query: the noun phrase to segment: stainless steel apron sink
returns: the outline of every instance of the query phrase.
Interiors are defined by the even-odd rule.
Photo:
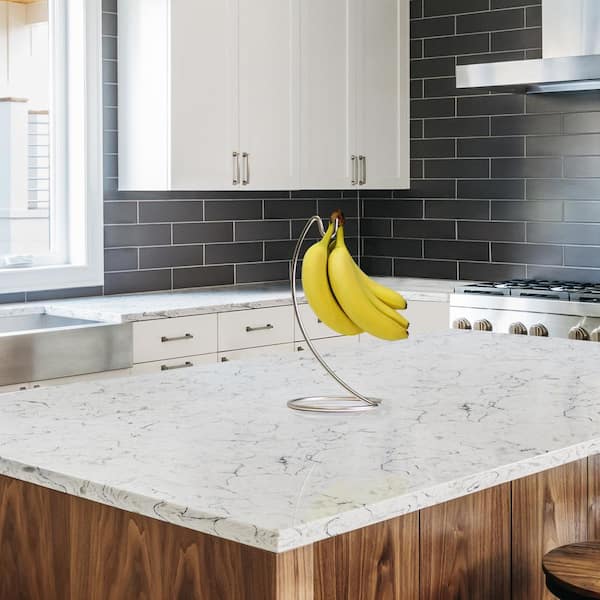
[[[132,367],[132,332],[130,323],[121,323],[117,324],[50,315],[40,312],[20,315],[0,316],[0,385],[6,385],[72,376],[117,369]]]

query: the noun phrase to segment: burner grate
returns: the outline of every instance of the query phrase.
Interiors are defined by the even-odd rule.
[[[596,302],[600,303],[600,284],[584,283],[568,281],[533,279],[511,279],[498,282],[483,282],[465,285],[455,288],[456,293],[498,296],[507,296],[537,298],[556,300],[588,302],[592,303]]]

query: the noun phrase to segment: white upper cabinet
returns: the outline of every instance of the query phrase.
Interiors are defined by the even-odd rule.
[[[409,156],[409,72],[408,0],[127,0],[119,5],[119,184],[121,190],[231,190],[399,188],[408,186]]]
[[[300,44],[300,139],[301,185],[307,189],[341,189],[352,187],[352,167],[351,156],[357,152],[356,125],[356,104],[358,48],[355,43],[357,22],[356,15],[356,0],[300,0],[301,39]]]
[[[404,0],[356,0],[360,11],[357,43],[358,47],[357,134],[357,153],[359,157],[359,184],[361,188],[409,188],[409,3]]]
[[[232,154],[239,146],[237,82],[237,40],[233,26],[236,20],[236,0],[127,0],[119,5],[119,188],[127,190],[212,190],[233,188],[234,167]]]
[[[298,162],[297,94],[298,79],[297,75],[298,19],[296,15],[300,0],[238,0],[239,5],[239,108],[241,167],[241,188],[259,190],[298,188]]]
[[[401,188],[409,186],[409,6],[406,0],[301,0],[300,75],[300,119],[301,187],[342,189],[355,188]]]
[[[188,190],[226,189],[233,186],[233,152],[239,148],[238,102],[236,47],[236,38],[232,24],[235,20],[235,0],[215,0],[189,1],[176,0],[171,3],[171,76],[170,137],[171,189]]]

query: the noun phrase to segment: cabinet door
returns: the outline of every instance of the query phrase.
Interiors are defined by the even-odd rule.
[[[297,72],[298,22],[297,14],[300,4],[294,0],[239,0],[239,73],[240,107],[240,149],[247,157],[242,156],[242,177],[247,183],[240,189],[289,189],[297,186],[298,174],[298,153]]]
[[[300,188],[329,189],[354,188],[351,155],[356,153],[356,100],[357,47],[355,43],[357,22],[356,0],[300,0],[300,99],[299,106],[301,127],[300,132]]]
[[[241,360],[267,358],[271,356],[288,355],[292,355],[294,350],[293,344],[278,344],[276,345],[266,346],[255,348],[237,350],[233,350],[225,352],[220,352],[218,355],[218,361],[222,363],[233,361]]]
[[[446,331],[450,328],[449,304],[444,302],[414,301],[410,300],[407,309],[402,313],[410,321],[410,335],[417,335],[435,333]]]
[[[359,70],[357,95],[358,107],[358,144],[359,154],[365,157],[362,162],[363,182],[362,189],[391,188],[409,187],[409,3],[405,0],[359,0],[359,33],[357,41],[359,56]]]
[[[131,375],[137,375],[164,372],[191,368],[198,365],[213,364],[217,363],[217,353],[208,354],[184,357],[136,364],[131,368]]]
[[[171,3],[170,111],[171,127],[170,141],[171,145],[171,189],[206,190],[238,188],[234,185],[235,165],[233,153],[239,151],[239,128],[237,104],[237,60],[236,9],[234,0],[178,0]]]

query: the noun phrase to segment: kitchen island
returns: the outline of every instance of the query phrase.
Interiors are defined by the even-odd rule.
[[[375,412],[351,415],[304,415],[285,408],[287,399],[301,395],[339,392],[311,357],[279,357],[122,380],[91,382],[0,396],[0,598],[115,599],[121,598],[239,600],[544,599],[540,557],[550,546],[600,536],[600,388],[598,372],[599,347],[558,339],[539,339],[474,332],[451,332],[394,344],[369,342],[329,357],[340,373],[361,391],[385,401]]]

